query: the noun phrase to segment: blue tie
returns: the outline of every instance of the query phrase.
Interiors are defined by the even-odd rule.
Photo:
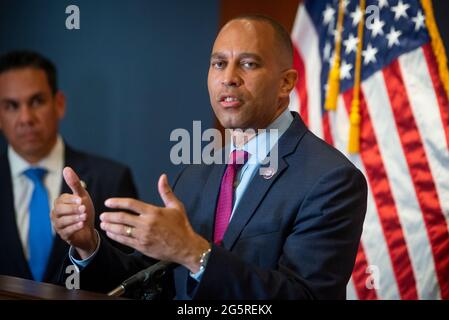
[[[44,276],[53,241],[52,228],[49,213],[50,213],[49,202],[47,191],[43,182],[43,178],[47,172],[47,170],[42,168],[30,168],[23,173],[33,182],[34,187],[29,208],[30,213],[29,224],[29,236],[28,240],[29,250],[29,264],[33,277],[37,281],[42,281]]]

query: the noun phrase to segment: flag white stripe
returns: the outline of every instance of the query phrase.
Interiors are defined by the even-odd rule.
[[[375,204],[373,195],[370,186],[368,192],[367,210],[364,223],[362,236],[361,240],[363,244],[368,265],[376,265],[380,271],[379,287],[376,293],[379,299],[386,297],[389,299],[400,299],[397,283],[390,280],[395,278],[393,267],[390,258],[384,234],[380,223],[377,209]],[[344,153],[359,169],[367,177],[365,167],[361,159],[360,154],[348,154],[347,150],[349,126],[349,118],[341,94],[338,101],[337,109],[335,113],[330,113],[336,115],[331,117],[331,125],[335,147]]]
[[[437,98],[432,84],[424,54],[421,48],[403,55],[399,59],[400,66],[403,77],[411,107],[424,147],[441,206],[449,226],[449,150],[447,149],[445,133],[442,121]]]
[[[394,271],[384,233],[380,223],[379,217],[373,194],[372,194],[371,190],[368,194],[367,211],[361,241],[363,242],[367,261],[371,265],[375,265],[379,270],[379,287],[377,291],[378,299],[400,299],[400,295]]]
[[[304,62],[306,77],[306,84],[308,96],[308,106],[309,128],[313,133],[322,138],[323,136],[323,131],[321,111],[321,103],[320,78],[321,62],[319,52],[319,39],[312,21],[308,15],[305,7],[301,4],[298,9],[292,34],[292,39],[295,46],[298,50]],[[297,43],[296,39],[301,39],[301,43]]]
[[[346,288],[346,296],[347,300],[358,300],[357,294],[355,289],[353,280],[352,275],[351,277]]]
[[[382,72],[380,70],[363,82],[362,86],[371,120],[390,185],[407,246],[417,286],[418,297],[422,299],[440,297],[438,283],[435,271],[435,267],[430,244],[422,215],[408,167],[394,120],[390,102]]]

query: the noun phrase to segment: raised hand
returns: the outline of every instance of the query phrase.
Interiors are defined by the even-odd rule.
[[[84,259],[91,255],[95,250],[97,243],[97,236],[94,229],[94,224],[95,210],[90,196],[86,190],[84,189],[78,176],[70,167],[65,167],[63,171],[63,176],[67,184],[70,188],[73,194],[62,194],[55,200],[53,208],[51,212],[51,220],[54,227],[59,236],[70,245],[74,246],[81,258]]]
[[[167,176],[163,174],[160,178],[158,184],[159,193],[166,207],[159,207],[129,198],[110,198],[104,203],[108,208],[130,210],[138,214],[135,215],[121,211],[115,212],[108,212],[101,214],[101,228],[106,231],[107,236],[116,241],[133,248],[152,258],[176,262],[183,265],[193,272],[197,272],[199,268],[199,256],[209,248],[209,242],[194,232],[189,222],[183,205],[172,192],[167,180]]]

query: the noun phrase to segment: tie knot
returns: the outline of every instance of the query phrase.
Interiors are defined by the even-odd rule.
[[[251,155],[247,152],[242,150],[235,150],[231,153],[230,158],[230,163],[231,165],[242,166],[247,162],[250,156]]]
[[[41,183],[43,178],[47,172],[47,169],[41,168],[30,168],[26,170],[25,169],[24,173],[29,179],[33,181],[33,183]]]

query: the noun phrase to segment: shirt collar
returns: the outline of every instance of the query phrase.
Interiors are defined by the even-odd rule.
[[[257,163],[261,163],[266,157],[270,151],[289,127],[293,120],[293,116],[288,108],[280,115],[264,130],[262,129],[255,137],[250,140],[240,149],[248,152],[251,156],[248,162],[253,164]],[[231,152],[238,149],[232,142],[230,149],[230,154]]]
[[[37,163],[33,165],[29,163],[24,159],[9,145],[8,148],[8,158],[10,165],[12,177],[17,177],[21,175],[26,170],[31,167],[38,167],[47,169],[48,173],[53,173],[64,158],[65,145],[62,138],[58,134],[57,140],[53,148],[47,156],[42,159]]]

